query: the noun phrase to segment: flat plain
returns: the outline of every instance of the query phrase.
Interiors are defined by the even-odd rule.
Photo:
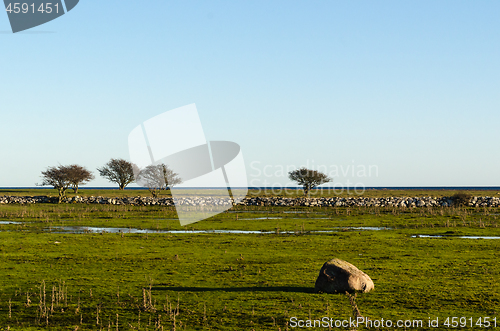
[[[443,207],[430,208],[342,207],[273,207],[239,206],[219,215],[183,228],[179,225],[174,208],[157,206],[123,206],[83,204],[41,204],[37,205],[0,205],[0,330],[292,330],[291,317],[306,320],[327,317],[337,320],[353,318],[353,308],[346,294],[320,294],[314,292],[314,282],[323,263],[335,257],[348,261],[370,275],[375,284],[375,291],[357,295],[355,302],[361,314],[374,320],[423,320],[423,329],[437,330],[427,326],[428,320],[439,318],[442,328],[446,317],[471,317],[475,324],[479,318],[496,318],[500,326],[500,290],[499,239],[460,238],[466,236],[500,237],[499,210],[495,208]],[[364,196],[451,196],[451,191],[423,192],[366,191]],[[148,195],[147,191],[101,191],[81,190],[80,195]],[[4,195],[55,195],[53,190],[10,190]],[[227,230],[258,231],[263,233],[197,233],[190,230]],[[479,191],[468,194],[496,196],[497,192]],[[270,192],[249,192],[255,195],[270,195]],[[185,233],[167,232],[175,230],[189,230]],[[151,231],[143,233],[134,233],[136,229]],[[436,235],[441,237],[431,238],[422,235]]]

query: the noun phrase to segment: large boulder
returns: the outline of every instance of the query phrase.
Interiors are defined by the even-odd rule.
[[[350,293],[357,292],[361,292],[365,293],[368,292],[374,288],[374,284],[370,277],[366,274],[350,263],[336,258],[335,258],[323,264],[315,284],[315,288],[316,292],[335,293],[345,293],[346,291]]]

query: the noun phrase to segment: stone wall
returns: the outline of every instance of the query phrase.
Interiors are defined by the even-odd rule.
[[[386,197],[374,198],[356,197],[344,198],[340,197],[322,198],[296,198],[274,197],[256,197],[254,198],[247,198],[237,204],[239,205],[256,206],[284,206],[343,207],[369,206],[390,207],[446,207],[453,206],[453,200],[449,197]],[[120,205],[156,205],[175,206],[172,198],[135,197],[113,198],[108,198],[99,196],[83,197],[78,196],[66,199],[65,203],[105,204]],[[0,198],[0,204],[22,204],[45,203],[58,203],[58,197],[36,196],[4,196]],[[180,199],[181,204],[186,205],[231,205],[231,200],[227,199],[204,197],[189,197]],[[472,197],[468,205],[474,207],[500,207],[500,198],[496,197]]]

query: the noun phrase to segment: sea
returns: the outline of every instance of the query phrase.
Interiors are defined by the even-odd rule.
[[[482,190],[487,191],[500,191],[500,186],[401,186],[403,187],[395,186],[381,186],[379,187],[364,187],[364,190],[448,190],[471,191],[478,191]],[[274,190],[278,189],[297,190],[302,190],[302,187],[248,187],[249,190]],[[40,189],[51,189],[51,187],[42,187],[39,186],[35,187],[0,187],[0,190],[10,190],[14,189],[18,190],[25,189],[33,190]],[[363,187],[320,187],[317,189],[328,190],[338,190],[342,189],[347,190],[359,190]],[[111,186],[109,187],[80,187],[79,190],[116,190],[117,186]],[[215,187],[201,188],[192,187],[188,188],[179,188],[184,190],[187,189],[220,189],[223,187]],[[125,190],[145,190],[148,188],[140,187],[126,187]],[[234,187],[231,189],[245,189],[242,187]]]

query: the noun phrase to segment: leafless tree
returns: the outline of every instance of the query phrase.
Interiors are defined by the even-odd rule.
[[[65,193],[72,183],[71,184],[70,167],[68,166],[63,166],[61,165],[57,167],[49,167],[44,171],[42,171],[42,182],[36,185],[45,186],[52,186],[58,190],[59,196],[59,204],[65,196]]]
[[[129,184],[135,181],[134,172],[132,163],[123,159],[112,159],[103,167],[97,169],[102,177],[106,178],[111,182],[117,183],[119,185],[119,189],[122,190]]]
[[[88,170],[86,168],[79,165],[74,164],[74,165],[67,166],[69,174],[69,180],[71,184],[71,188],[72,188],[75,194],[77,194],[78,193],[79,185],[83,185],[88,182],[94,179],[94,175]]]
[[[154,197],[157,197],[159,190],[163,190],[170,189],[174,186],[183,182],[179,177],[177,173],[175,173],[164,164],[159,164],[157,165],[150,165],[140,171],[137,176],[137,182],[144,186],[148,188]]]
[[[304,195],[307,195],[309,197],[310,190],[320,185],[331,181],[331,179],[325,174],[318,171],[308,169],[304,167],[299,169],[289,172],[289,179],[296,182],[303,187]]]

